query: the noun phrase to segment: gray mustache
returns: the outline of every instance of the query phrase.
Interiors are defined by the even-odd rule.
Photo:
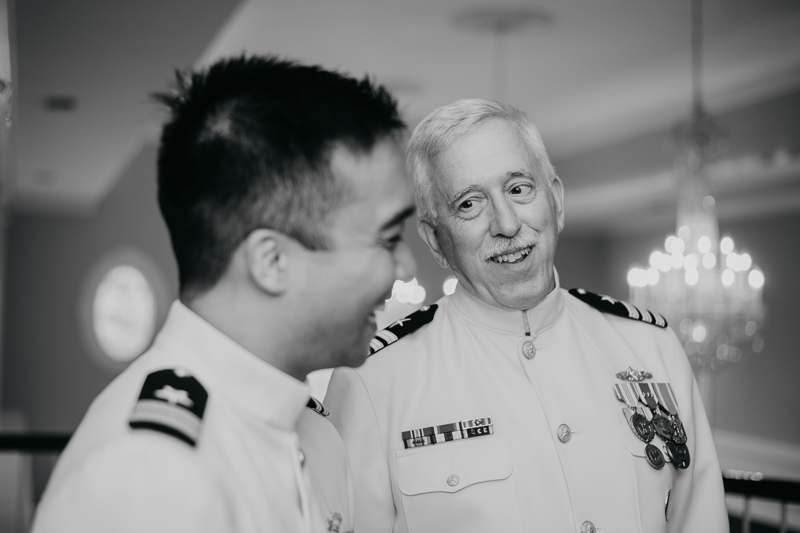
[[[525,235],[519,235],[509,239],[498,239],[488,244],[481,252],[481,258],[486,261],[495,256],[513,253],[525,248],[532,247],[536,244],[532,237]]]

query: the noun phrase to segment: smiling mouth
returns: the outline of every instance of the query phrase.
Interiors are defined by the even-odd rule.
[[[512,264],[520,262],[532,251],[532,247],[527,247],[522,249],[515,252],[494,256],[489,259],[496,263],[500,264],[507,263]]]

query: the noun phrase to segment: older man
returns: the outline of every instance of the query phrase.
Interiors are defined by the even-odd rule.
[[[362,365],[375,328],[375,309],[382,306],[395,280],[412,275],[415,263],[402,240],[403,222],[414,210],[399,142],[404,128],[391,95],[371,82],[275,58],[240,58],[221,61],[182,80],[177,92],[161,97],[173,112],[163,131],[158,162],[159,200],[178,264],[181,291],[152,347],[119,376],[94,402],[56,467],[37,514],[34,532],[295,532],[352,532],[352,502],[348,496],[349,474],[344,449],[321,404],[309,398],[308,372],[321,368]]]
[[[584,290],[561,290],[553,264],[558,237],[564,225],[563,186],[550,163],[537,130],[524,114],[509,106],[482,100],[462,100],[434,111],[415,130],[406,154],[416,189],[420,232],[439,264],[452,269],[459,282],[455,293],[378,333],[371,345],[372,356],[361,369],[336,369],[325,402],[348,450],[356,487],[356,529],[373,532],[610,532],[728,531],[720,471],[709,427],[689,364],[676,337],[660,316]]]

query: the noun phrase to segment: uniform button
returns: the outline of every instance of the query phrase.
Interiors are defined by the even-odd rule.
[[[596,531],[595,525],[590,521],[587,520],[582,523],[580,531],[582,533],[595,533]]]
[[[447,479],[447,484],[450,486],[455,486],[459,484],[460,480],[459,476],[454,474],[450,475]]]
[[[532,341],[527,341],[523,343],[522,348],[523,355],[528,359],[532,359],[536,353],[536,348]]]
[[[572,432],[570,428],[567,424],[561,424],[558,428],[557,432],[559,440],[563,443],[567,443],[571,438]]]
[[[302,449],[300,449],[298,453],[298,458],[301,468],[304,467],[305,459],[305,455]]]

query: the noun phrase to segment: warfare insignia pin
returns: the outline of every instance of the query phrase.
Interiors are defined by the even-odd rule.
[[[636,370],[629,366],[628,369],[617,373],[616,376],[619,379],[632,382],[638,382],[643,380],[653,378],[652,373],[646,371],[642,371]]]

